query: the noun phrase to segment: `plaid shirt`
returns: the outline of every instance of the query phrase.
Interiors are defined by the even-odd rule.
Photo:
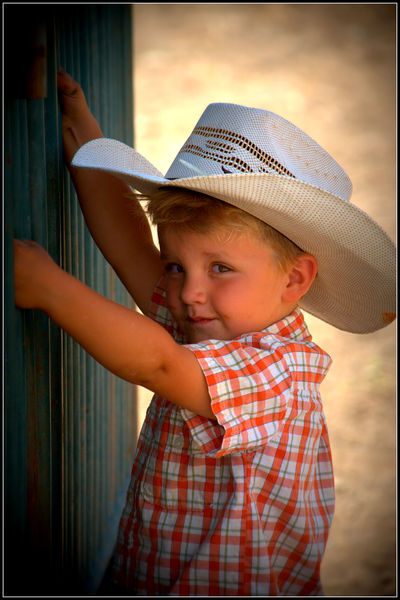
[[[181,408],[156,395],[149,406],[139,441],[126,503],[121,520],[114,562],[114,580],[125,592],[135,595],[318,595],[322,593],[319,571],[334,510],[334,487],[329,441],[318,388],[331,363],[330,357],[312,342],[300,311],[296,310],[288,317],[260,332],[243,335],[232,341],[210,341],[187,345],[195,354],[206,378],[217,421],[212,421]],[[184,342],[171,319],[161,281],[154,294],[149,315],[163,325],[180,343]]]

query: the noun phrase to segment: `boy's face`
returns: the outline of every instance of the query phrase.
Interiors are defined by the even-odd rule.
[[[180,328],[186,335],[189,343],[195,343],[210,339],[228,340],[248,332],[259,331],[288,315],[295,306],[282,301],[282,294],[289,282],[289,275],[281,270],[278,265],[272,249],[255,236],[236,233],[229,237],[225,231],[225,236],[192,232],[184,229],[175,231],[165,226],[159,233],[161,256],[166,272],[166,287],[168,307]]]

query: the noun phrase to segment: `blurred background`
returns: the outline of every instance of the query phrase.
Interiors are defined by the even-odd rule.
[[[274,111],[307,132],[334,157],[350,176],[354,188],[352,202],[370,214],[395,240],[396,206],[396,5],[392,3],[365,4],[134,4],[134,70],[135,148],[165,173],[207,105],[212,102],[230,102]],[[395,468],[396,394],[396,322],[375,334],[355,335],[339,331],[310,316],[306,316],[313,338],[333,357],[333,366],[321,389],[330,434],[336,479],[336,512],[322,569],[325,594],[329,596],[378,596],[396,594],[396,472]],[[143,392],[140,401],[140,424],[150,398]]]

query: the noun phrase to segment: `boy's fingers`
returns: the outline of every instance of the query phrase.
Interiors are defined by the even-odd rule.
[[[80,87],[78,83],[62,68],[60,68],[57,73],[57,85],[59,90],[65,95],[71,96],[75,95],[80,92]]]

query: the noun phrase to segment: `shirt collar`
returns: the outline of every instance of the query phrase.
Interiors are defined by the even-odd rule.
[[[304,342],[313,340],[305,322],[303,314],[299,308],[296,308],[291,314],[265,328],[262,332],[264,334],[272,334],[276,336],[282,337]]]

